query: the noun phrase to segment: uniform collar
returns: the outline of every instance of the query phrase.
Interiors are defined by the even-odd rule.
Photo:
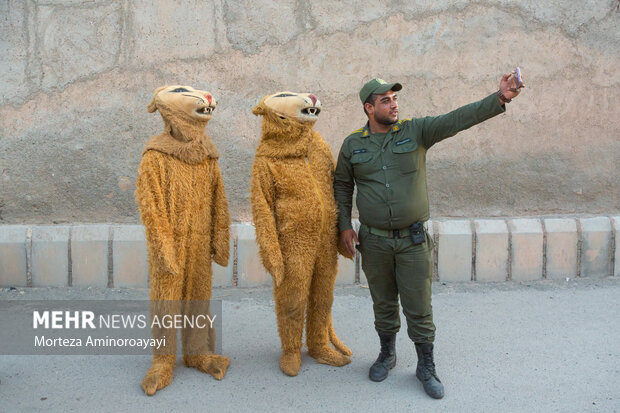
[[[362,137],[364,138],[368,138],[371,134],[369,126],[369,121],[367,121],[365,125],[362,129]],[[393,124],[391,128],[387,133],[388,134],[390,133],[399,131],[401,127],[402,121],[403,120],[399,120],[394,124]]]

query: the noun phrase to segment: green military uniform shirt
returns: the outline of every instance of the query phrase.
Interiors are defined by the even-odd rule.
[[[433,145],[442,140],[505,111],[505,106],[500,104],[496,92],[479,101],[472,103],[440,116],[398,120],[388,133],[370,133],[368,125],[351,133],[344,141],[339,154],[335,175],[334,190],[339,212],[339,231],[351,229],[352,197],[355,185],[357,185],[357,203],[361,224],[381,229],[403,229],[418,221],[425,221],[429,219],[429,205],[426,178],[426,151]]]

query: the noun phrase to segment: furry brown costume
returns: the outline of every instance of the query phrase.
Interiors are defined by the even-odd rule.
[[[224,187],[218,163],[218,152],[204,131],[216,103],[211,94],[185,86],[168,86],[157,89],[148,107],[149,112],[159,111],[166,127],[163,133],[153,137],[147,142],[139,169],[136,194],[142,221],[146,229],[150,274],[150,300],[209,300],[211,296],[212,274],[211,261],[226,267],[229,259],[229,231],[230,221]],[[182,337],[185,366],[197,368],[221,381],[229,364],[229,357],[213,355],[205,343],[210,338],[197,336],[192,339],[191,334],[184,331]],[[152,366],[141,383],[145,393],[151,395],[171,382],[176,356],[176,330],[171,330],[167,339],[173,342],[168,345],[167,354],[154,354]],[[205,348],[197,353],[188,349]]]
[[[334,285],[337,273],[337,210],[333,194],[334,161],[330,149],[313,127],[322,106],[313,94],[280,92],[263,98],[253,110],[254,115],[263,115],[262,138],[257,150],[252,172],[251,197],[256,234],[263,263],[274,279],[274,295],[279,333],[282,347],[280,367],[285,374],[295,377],[300,369],[304,313],[306,313],[306,335],[309,354],[321,363],[340,366],[350,363],[351,351],[336,337],[332,324],[331,313]],[[330,347],[330,340],[336,350]]]

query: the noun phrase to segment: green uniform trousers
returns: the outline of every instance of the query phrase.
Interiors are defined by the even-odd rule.
[[[409,338],[416,343],[430,343],[434,341],[435,333],[435,326],[433,322],[431,299],[432,269],[433,257],[432,259],[433,240],[426,234],[426,242],[415,246],[410,236],[399,238],[390,238],[369,233],[367,227],[362,225],[359,234],[359,250],[362,257],[362,268],[368,281],[369,288],[373,301],[373,306],[375,318],[375,327],[378,332],[397,333],[400,328],[399,305],[399,295],[407,322]]]

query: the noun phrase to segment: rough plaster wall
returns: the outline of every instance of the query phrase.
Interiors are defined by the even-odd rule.
[[[311,91],[320,97],[325,108],[316,126],[337,156],[343,137],[366,122],[357,93],[363,82],[375,76],[404,83],[400,99],[401,117],[441,114],[496,91],[500,75],[519,64],[526,74],[527,90],[507,108],[509,112],[437,145],[427,155],[432,216],[504,216],[567,213],[617,213],[620,209],[618,162],[620,158],[620,93],[620,2],[616,0],[563,1],[509,0],[459,1],[379,1],[369,4],[356,1],[248,0],[135,0],[1,0],[0,5],[0,223],[104,222],[138,222],[133,194],[137,169],[145,139],[163,129],[160,117],[145,110],[155,88],[168,83],[188,84],[213,92],[219,104],[208,130],[222,154],[221,163],[233,220],[249,221],[248,184],[253,155],[259,139],[260,123],[250,110],[263,95],[280,90]]]

